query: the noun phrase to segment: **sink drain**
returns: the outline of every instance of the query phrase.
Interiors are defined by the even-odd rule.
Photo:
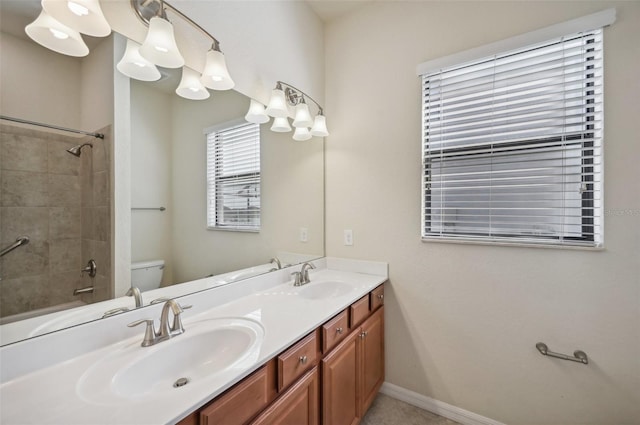
[[[185,377],[183,377],[176,380],[173,385],[174,388],[177,388],[185,386],[189,381],[189,379]]]

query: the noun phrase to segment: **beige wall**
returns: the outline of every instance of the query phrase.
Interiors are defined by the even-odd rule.
[[[172,151],[172,132],[173,124],[171,112],[172,95],[154,89],[147,83],[131,80],[131,204],[132,208],[166,207],[166,211],[144,210],[131,210],[131,262],[155,260],[165,260],[162,286],[173,283],[172,240],[172,218],[173,214],[171,189],[172,169],[171,155]]]
[[[389,261],[390,275],[386,311],[387,381],[427,396],[508,424],[637,424],[640,415],[640,193],[638,189],[640,146],[636,124],[640,111],[640,2],[377,2],[327,25],[325,37],[327,114],[332,133],[327,142],[327,255]],[[571,250],[481,246],[420,242],[421,155],[420,150],[420,84],[414,70],[419,63],[614,6],[618,9],[618,21],[604,33],[605,53],[605,251],[595,252]],[[537,341],[545,341],[551,350],[570,353],[577,349],[585,350],[592,362],[587,366],[540,356],[534,346]],[[342,246],[342,231],[346,228],[354,229],[354,247]]]
[[[58,54],[32,42],[1,32],[0,37],[0,50],[2,57],[0,61],[0,111],[2,115],[73,128],[80,128],[81,59]]]

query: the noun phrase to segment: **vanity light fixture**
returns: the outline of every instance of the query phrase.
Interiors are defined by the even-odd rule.
[[[163,16],[155,16],[150,19],[149,24],[149,28],[145,39],[140,49],[141,56],[158,66],[169,68],[180,68],[186,63],[179,50],[175,39],[173,25],[166,19],[166,15],[163,10]]]
[[[249,110],[245,116],[245,120],[251,123],[262,124],[267,122],[271,119],[269,117],[265,111],[265,106],[261,103],[253,99],[251,99]]]
[[[43,8],[36,20],[25,27],[25,31],[30,38],[39,44],[49,49],[62,54],[77,57],[82,57],[88,55],[89,49],[82,38],[79,32],[72,29],[52,17]]]
[[[122,58],[117,65],[117,69],[122,73],[128,77],[143,81],[156,81],[161,78],[161,74],[155,65],[141,56],[139,51],[140,45],[132,40],[128,39],[125,52]]]
[[[200,81],[200,74],[188,67],[182,67],[182,77],[179,86],[176,90],[176,93],[181,97],[192,100],[203,100],[209,98],[210,94]]]
[[[295,107],[295,114],[293,125],[296,129],[293,136],[294,140],[301,141],[310,139],[312,136],[325,137],[329,135],[326,124],[326,119],[321,105],[308,95],[300,90],[282,81],[278,81],[267,106],[266,113],[274,118],[274,122],[271,128],[272,131],[281,132],[285,132],[292,131],[288,121],[289,111],[289,106]],[[306,99],[314,103],[318,110],[316,117],[312,119]],[[252,120],[257,115],[251,111],[255,108],[253,99],[246,117],[247,121],[259,123]]]
[[[111,32],[111,28],[104,15],[98,0],[42,0],[42,7],[47,13],[61,23],[81,33],[97,37],[103,37],[108,36]]]
[[[212,47],[207,53],[203,75],[198,75],[199,82],[195,83],[194,76],[197,71],[184,67],[182,81],[176,91],[180,96],[190,99],[197,100],[205,99],[209,97],[206,87],[216,90],[230,90],[235,84],[228,71],[224,55],[221,50],[219,41],[197,23],[167,2],[163,0],[131,0],[132,7],[142,22],[149,26],[146,38],[140,50],[140,55],[156,65],[171,68],[178,68],[184,66],[185,62],[176,44],[173,25],[169,21],[167,17],[167,10],[179,17],[211,39]],[[133,78],[137,78],[130,74],[124,73]]]
[[[206,62],[204,70],[202,74],[201,81],[206,87],[216,90],[227,90],[232,89],[235,85],[228,72],[224,55],[220,49],[219,43],[214,37],[211,49],[206,53]]]

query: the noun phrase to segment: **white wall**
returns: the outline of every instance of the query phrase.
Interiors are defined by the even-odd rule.
[[[509,424],[637,424],[640,419],[640,195],[639,143],[637,125],[640,108],[640,2],[610,2],[376,2],[326,26],[326,112],[332,131],[327,143],[327,255],[389,261],[390,267],[386,316],[387,381],[416,392]],[[614,6],[618,9],[618,21],[604,33],[605,57],[605,251],[597,252],[551,249],[481,246],[420,242],[421,125],[420,84],[415,74],[416,64]],[[590,356],[589,366],[540,356],[534,347],[537,341],[545,341],[551,350],[569,353],[581,348]],[[342,246],[342,231],[346,228],[354,229],[354,247]]]

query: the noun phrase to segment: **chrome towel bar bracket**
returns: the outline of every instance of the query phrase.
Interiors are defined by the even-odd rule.
[[[570,361],[579,362],[588,365],[588,358],[587,354],[583,351],[579,350],[574,351],[573,356],[574,357],[567,355],[550,351],[545,343],[541,342],[536,343],[536,347],[541,354],[548,356]]]

